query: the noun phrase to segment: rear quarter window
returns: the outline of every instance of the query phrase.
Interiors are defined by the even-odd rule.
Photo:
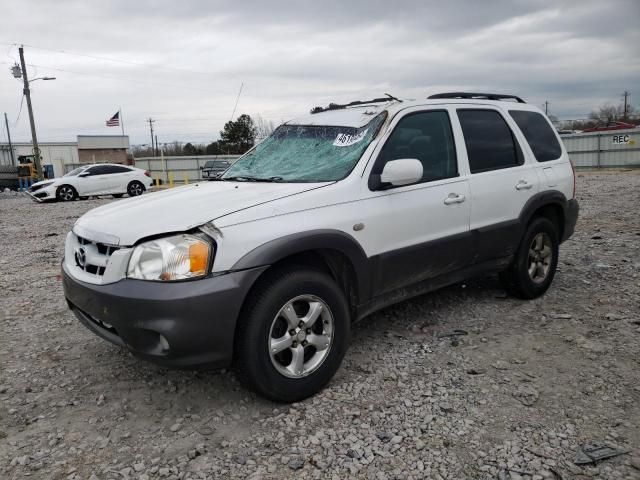
[[[559,159],[562,153],[562,149],[552,128],[549,123],[542,114],[536,112],[517,110],[510,110],[509,113],[519,127],[526,139],[537,161],[544,162]]]

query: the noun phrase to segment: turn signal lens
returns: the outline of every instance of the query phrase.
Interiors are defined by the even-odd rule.
[[[190,272],[197,276],[206,274],[209,258],[209,246],[204,241],[196,243],[192,243],[189,248]]]

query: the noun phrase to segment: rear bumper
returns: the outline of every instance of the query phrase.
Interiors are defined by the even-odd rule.
[[[566,202],[564,214],[565,218],[563,235],[561,239],[562,243],[573,235],[579,214],[579,205],[576,199],[571,199]]]
[[[62,273],[64,293],[69,306],[81,323],[98,336],[115,344],[127,347],[134,355],[161,365],[171,367],[198,367],[219,368],[228,366],[232,360],[235,328],[240,309],[251,286],[264,268],[245,270],[193,281],[165,283],[127,279],[108,285],[95,285],[81,282],[70,276],[63,264]]]

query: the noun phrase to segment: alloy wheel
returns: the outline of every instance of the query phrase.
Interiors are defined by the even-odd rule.
[[[134,183],[129,187],[129,192],[130,196],[138,196],[142,194],[143,192],[142,186],[138,183]]]
[[[537,283],[542,283],[547,278],[553,261],[553,251],[551,237],[545,232],[539,232],[533,239],[529,248],[528,263],[528,272],[531,280]]]
[[[74,192],[72,188],[68,186],[62,186],[59,191],[59,194],[60,198],[64,201],[69,201],[73,200],[74,196]]]
[[[279,310],[272,323],[268,343],[269,352],[272,364],[280,374],[290,378],[302,378],[317,370],[327,358],[333,342],[334,318],[327,304],[321,299],[312,295],[300,295],[290,300]]]

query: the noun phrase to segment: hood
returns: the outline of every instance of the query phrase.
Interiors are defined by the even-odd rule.
[[[282,198],[318,188],[329,184],[325,183],[263,183],[241,182],[204,182],[163,191],[145,194],[141,196],[110,203],[92,210],[79,218],[74,227],[77,233],[95,241],[108,238],[108,243],[119,245],[132,245],[141,238],[164,233],[185,231],[234,212],[260,205]]]
[[[31,187],[45,186],[51,184],[53,184],[59,181],[60,180],[56,178],[54,179],[47,179],[33,183],[32,185],[31,183]]]

